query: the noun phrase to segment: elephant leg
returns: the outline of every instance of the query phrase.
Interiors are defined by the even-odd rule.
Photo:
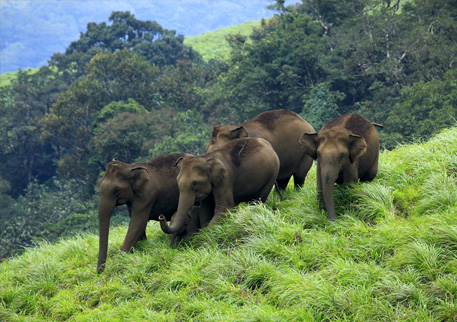
[[[259,194],[259,195],[258,199],[263,203],[265,203],[276,181],[275,178],[272,178],[262,189]]]
[[[200,202],[200,206],[198,212],[199,212],[200,224],[200,228],[202,228],[208,225],[212,219],[214,215],[214,211],[215,207],[214,198],[211,196],[207,197],[204,201]]]
[[[373,162],[373,163],[366,173],[362,176],[360,180],[363,181],[371,181],[376,177],[378,170],[378,166],[379,152]]]
[[[296,189],[303,186],[306,178],[307,174],[312,166],[313,162],[313,159],[309,156],[305,154],[302,158],[300,162],[296,172],[294,175],[294,185],[295,189]]]
[[[121,247],[121,251],[130,252],[133,247],[135,247],[140,238],[144,235],[149,217],[149,215],[152,205],[150,207],[144,208],[140,210],[132,208],[131,211],[131,216],[128,230],[122,246]]]
[[[278,188],[281,190],[285,190],[287,187],[290,180],[290,177],[289,177],[285,179],[278,179],[276,180]]]
[[[139,238],[138,242],[139,241],[143,241],[147,239],[146,232],[147,231],[144,231]]]

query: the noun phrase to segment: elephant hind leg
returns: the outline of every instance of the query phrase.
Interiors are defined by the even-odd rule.
[[[371,181],[376,177],[378,170],[378,162],[379,154],[378,154],[373,162],[373,163],[366,173],[365,174],[365,175],[360,178],[360,181]]]
[[[278,188],[281,190],[285,190],[287,187],[290,180],[290,177],[289,177],[285,179],[280,179],[276,180]]]
[[[265,203],[275,184],[276,180],[277,179],[273,178],[261,189],[258,199],[262,202]]]
[[[295,189],[296,189],[303,186],[306,178],[307,174],[312,166],[313,162],[313,159],[309,156],[305,154],[302,158],[297,169],[296,173],[294,173],[294,185]]]

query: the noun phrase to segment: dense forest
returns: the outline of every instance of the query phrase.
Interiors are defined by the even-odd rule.
[[[87,24],[87,30],[62,53],[54,54],[48,64],[32,75],[21,70],[11,84],[0,88],[0,257],[5,258],[42,239],[53,240],[82,231],[97,231],[97,181],[103,174],[106,163],[115,158],[128,163],[143,161],[171,152],[204,153],[213,125],[242,122],[270,109],[286,109],[299,113],[318,130],[324,123],[338,115],[350,112],[360,113],[372,121],[384,124],[380,142],[386,150],[401,144],[425,139],[444,128],[454,125],[457,117],[457,1],[397,0],[335,0],[323,1],[303,0],[301,4],[286,7],[283,0],[276,0],[269,8],[278,12],[272,19],[264,20],[248,36],[233,34],[225,38],[232,50],[228,59],[207,61],[194,49],[184,44],[184,37],[151,21],[138,20],[130,12],[112,12],[107,22]],[[115,223],[128,218],[120,215]]]

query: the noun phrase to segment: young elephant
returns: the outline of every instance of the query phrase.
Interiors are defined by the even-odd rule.
[[[226,210],[232,208],[238,203],[258,199],[265,202],[275,182],[279,169],[279,159],[270,144],[265,140],[257,138],[245,138],[231,141],[219,149],[199,157],[186,157],[179,160],[177,164],[179,171],[177,179],[180,194],[177,214],[172,224],[168,226],[164,217],[160,217],[162,230],[169,235],[182,231],[189,211],[196,201],[200,201],[200,227],[217,222],[224,214]]]
[[[335,181],[337,184],[354,182],[359,179],[362,181],[371,181],[376,177],[378,169],[379,145],[379,136],[373,124],[359,114],[346,114],[335,119],[325,124],[322,128],[319,133],[304,133],[300,140],[304,151],[314,159],[317,159],[317,181],[318,201],[322,191],[324,202],[328,214],[328,218],[333,221],[336,219],[333,200],[333,191]]]
[[[266,112],[260,114],[253,119],[238,125],[228,125],[216,126],[213,130],[210,141],[207,146],[207,152],[211,152],[221,147],[230,140],[246,137],[255,137],[267,140],[272,145],[280,160],[280,168],[277,180],[278,185],[281,190],[286,188],[291,176],[294,176],[294,187],[303,186],[307,174],[312,165],[313,161],[310,156],[304,153],[299,144],[299,139],[304,132],[308,133],[315,132],[312,126],[296,113],[285,110],[275,110]]]
[[[182,231],[180,231],[170,235],[170,241],[169,245],[172,246],[175,241],[178,243],[187,239],[194,233],[198,231],[202,226],[202,221],[200,218],[199,206],[193,206],[186,217],[184,225]],[[170,224],[173,225],[173,223],[176,219],[176,212],[171,218]],[[160,221],[162,229],[166,229],[166,221]]]
[[[156,158],[146,163],[127,164],[114,159],[107,164],[105,174],[99,183],[100,191],[99,208],[99,252],[97,268],[98,274],[104,270],[107,254],[110,218],[116,206],[127,204],[130,215],[130,224],[124,241],[121,250],[128,253],[136,244],[138,240],[146,238],[145,232],[148,220],[158,220],[159,214],[164,214],[166,219],[170,220],[178,205],[179,192],[176,179],[179,170],[174,165],[179,158],[190,156],[190,154],[177,153]]]

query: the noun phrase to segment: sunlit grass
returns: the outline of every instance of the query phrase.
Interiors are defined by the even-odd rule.
[[[131,254],[120,253],[120,248],[128,227],[118,227],[111,230],[106,271],[101,275],[96,274],[98,235],[81,235],[53,244],[44,243],[0,264],[0,320],[13,321],[339,321],[457,321],[457,202],[456,179],[457,131],[454,127],[419,145],[402,146],[393,151],[381,153],[379,176],[372,182],[339,186],[334,190],[338,220],[333,224],[316,204],[315,167],[311,170],[303,188],[294,191],[292,182],[284,193],[284,202],[273,192],[266,204],[243,204],[230,211],[221,223],[203,229],[189,240],[169,248],[167,235],[162,233],[157,222],[149,222],[147,231],[148,239],[140,243]]]

